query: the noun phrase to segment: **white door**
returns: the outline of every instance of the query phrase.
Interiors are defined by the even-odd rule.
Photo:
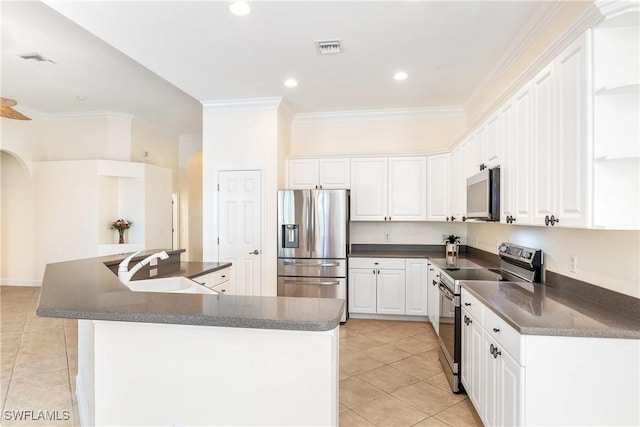
[[[232,262],[232,275],[234,279],[234,294],[261,296],[261,267],[262,261],[261,228],[261,171],[249,170],[251,171],[219,171],[219,182],[219,222],[218,227],[219,243],[219,262]]]

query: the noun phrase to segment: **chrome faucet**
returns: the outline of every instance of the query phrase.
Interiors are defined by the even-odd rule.
[[[158,252],[151,255],[139,262],[130,270],[128,270],[128,265],[132,258],[142,251],[139,251],[134,253],[126,258],[119,264],[118,273],[118,277],[121,282],[126,285],[130,282],[133,275],[137,272],[143,267],[148,264],[155,259],[160,259],[164,260],[170,257],[165,251]]]

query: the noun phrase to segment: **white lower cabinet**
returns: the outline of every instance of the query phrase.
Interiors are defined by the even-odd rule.
[[[461,298],[462,314],[462,382],[473,404],[486,426],[515,426],[523,424],[522,398],[523,399],[522,385],[524,374],[524,368],[517,359],[521,353],[521,335],[463,289]]]
[[[597,426],[604,425],[640,425],[640,413],[637,409],[640,398],[640,384],[633,380],[640,377],[640,342],[636,339],[624,339],[562,336],[522,335],[490,309],[475,298],[463,287],[461,295],[462,315],[462,382],[477,412],[486,426],[546,426],[569,425]]]
[[[427,273],[427,262],[423,259],[383,258],[350,258],[348,293],[348,309],[350,314],[363,314],[414,315],[427,316],[428,312],[426,279]]]
[[[405,314],[410,315],[415,315],[428,316],[428,287],[427,278],[428,268],[426,259],[406,259],[405,264],[406,279],[405,302]]]
[[[382,314],[405,314],[405,269],[377,269],[377,279],[376,294],[377,308],[376,312]]]
[[[428,311],[429,320],[437,334],[439,331],[439,307],[440,295],[438,286],[440,275],[440,269],[429,261],[427,283]]]
[[[231,267],[228,267],[206,274],[195,277],[193,280],[219,293],[229,294],[233,294],[233,283],[231,279]]]

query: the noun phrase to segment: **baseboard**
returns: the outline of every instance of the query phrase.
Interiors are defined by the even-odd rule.
[[[407,321],[422,322],[428,322],[428,316],[401,315],[374,314],[372,313],[349,313],[348,318],[357,319],[383,320]],[[348,324],[348,319],[346,323]]]
[[[14,279],[2,278],[0,281],[0,286],[15,286],[36,287],[41,287],[41,280],[29,279]]]

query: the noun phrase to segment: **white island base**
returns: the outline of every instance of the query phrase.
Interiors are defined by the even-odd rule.
[[[328,331],[299,331],[86,320],[78,320],[78,362],[77,395],[82,425],[162,425],[185,426],[189,425],[336,426],[338,421],[338,378],[339,328]]]

